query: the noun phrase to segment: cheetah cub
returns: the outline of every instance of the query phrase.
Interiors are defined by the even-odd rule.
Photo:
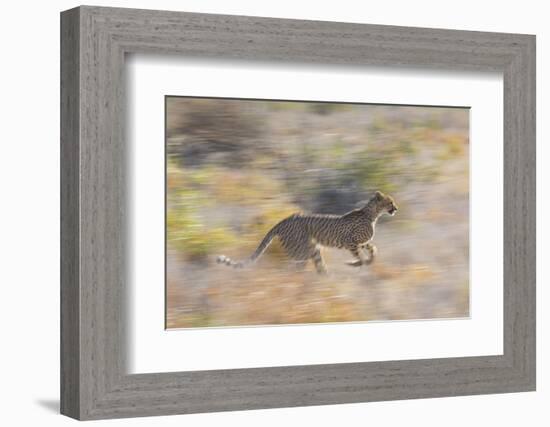
[[[241,268],[253,263],[260,258],[275,237],[280,239],[282,246],[289,257],[294,260],[299,268],[304,268],[308,260],[312,260],[318,273],[325,274],[327,269],[321,254],[321,246],[346,249],[355,257],[348,265],[356,267],[371,264],[377,253],[377,249],[372,243],[375,231],[376,222],[381,215],[386,213],[393,216],[398,209],[393,197],[377,191],[362,208],[353,210],[343,215],[306,214],[294,214],[282,220],[271,229],[263,239],[256,250],[246,261],[236,262],[223,255],[217,257],[217,262],[237,268]]]

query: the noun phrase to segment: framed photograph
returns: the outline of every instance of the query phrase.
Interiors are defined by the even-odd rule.
[[[82,6],[61,13],[61,412],[83,420],[527,391],[535,390],[535,36],[523,35]]]

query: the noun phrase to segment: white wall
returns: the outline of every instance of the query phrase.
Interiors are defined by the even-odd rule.
[[[59,321],[59,112],[59,11],[76,6],[77,2],[60,0],[47,2],[5,2],[2,6],[2,57],[0,87],[1,122],[0,163],[1,202],[0,207],[0,265],[2,342],[0,388],[2,407],[0,414],[3,426],[39,423],[43,426],[70,424],[70,420],[57,414],[58,397]],[[549,126],[542,120],[550,115],[547,77],[550,73],[550,28],[544,2],[528,0],[517,2],[466,0],[455,2],[431,1],[367,1],[340,0],[336,2],[281,0],[267,2],[258,0],[118,1],[95,1],[99,5],[310,19],[537,34],[538,76],[538,215],[539,247],[538,288],[538,392],[526,393],[285,409],[111,421],[110,425],[176,425],[199,426],[314,425],[318,426],[349,425],[465,426],[469,423],[508,426],[524,425],[537,426],[549,425],[550,375],[547,362],[550,339],[547,325],[550,320],[548,303],[549,291],[542,286],[549,280],[548,270],[542,265],[549,255],[547,218],[549,206],[548,189],[543,184],[550,178],[548,145],[541,143],[549,138]]]

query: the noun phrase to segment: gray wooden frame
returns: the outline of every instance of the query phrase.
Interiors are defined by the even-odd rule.
[[[61,13],[61,413],[79,419],[94,419],[330,404],[459,395],[527,391],[535,390],[535,36],[386,26],[95,7],[84,6]],[[165,53],[199,57],[236,58],[359,66],[368,65],[412,66],[454,70],[486,70],[504,73],[504,355],[493,356],[320,365],[128,375],[125,369],[125,334],[126,236],[124,105],[125,101],[124,54],[133,52]]]

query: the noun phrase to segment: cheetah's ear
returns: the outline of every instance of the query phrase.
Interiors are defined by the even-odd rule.
[[[377,190],[375,193],[375,197],[379,198],[377,199],[382,199],[383,197],[383,193]]]

